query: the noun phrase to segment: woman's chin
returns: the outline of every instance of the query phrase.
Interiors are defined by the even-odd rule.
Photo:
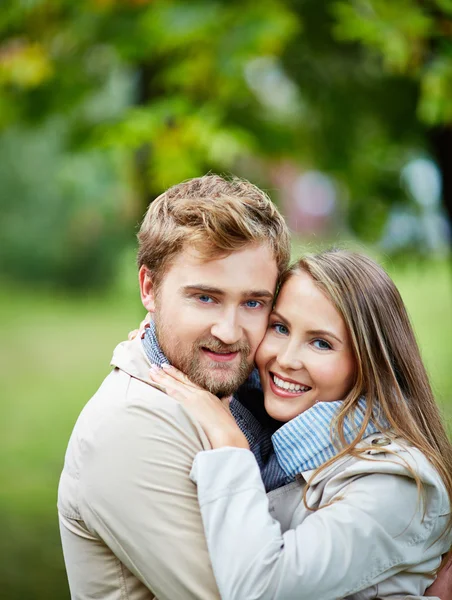
[[[294,418],[304,411],[296,412],[289,410],[287,406],[278,406],[278,403],[272,401],[268,402],[264,402],[265,409],[268,415],[273,419],[282,423],[286,423]]]
[[[293,400],[276,396],[273,394],[264,394],[264,406],[267,413],[273,419],[282,423],[285,423],[293,419],[312,407],[315,403],[315,399],[310,397],[303,398],[300,402],[301,396],[295,397],[295,403]]]

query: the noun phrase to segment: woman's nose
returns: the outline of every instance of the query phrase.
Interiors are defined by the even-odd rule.
[[[291,344],[289,344],[279,353],[277,357],[277,361],[281,368],[285,370],[299,370],[303,368],[303,362],[301,353],[300,348],[295,347]]]

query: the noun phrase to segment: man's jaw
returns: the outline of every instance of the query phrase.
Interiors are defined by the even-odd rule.
[[[197,383],[214,394],[220,397],[228,396],[234,393],[246,380],[254,367],[254,363],[247,360],[250,355],[249,351],[221,352],[214,351],[213,349],[200,346],[194,354],[194,358],[198,354],[198,359],[191,362],[191,372]]]
[[[234,393],[247,378],[253,369],[254,361],[249,362],[254,355],[248,342],[244,340],[238,343],[229,345],[223,344],[217,339],[209,336],[198,340],[192,345],[190,351],[180,352],[181,348],[176,342],[169,347],[164,343],[165,339],[162,335],[159,339],[163,351],[171,364],[183,372],[196,384],[220,397],[228,396]]]

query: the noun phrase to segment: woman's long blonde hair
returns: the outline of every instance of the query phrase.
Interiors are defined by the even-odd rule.
[[[452,507],[452,448],[443,425],[405,306],[395,285],[383,268],[366,256],[343,250],[330,250],[301,258],[283,278],[283,283],[301,271],[309,274],[317,286],[333,303],[343,318],[348,330],[356,364],[355,384],[343,402],[342,407],[333,424],[332,435],[339,447],[340,452],[320,469],[322,469],[346,454],[359,454],[356,446],[362,439],[368,423],[371,419],[380,424],[386,422],[394,433],[399,435],[421,451],[428,459],[442,478]],[[353,420],[358,401],[363,395],[366,399],[366,410],[363,423],[353,442],[347,444],[344,434],[344,422],[348,417]],[[420,490],[420,479],[413,473]],[[448,529],[452,527],[452,518],[449,518]]]

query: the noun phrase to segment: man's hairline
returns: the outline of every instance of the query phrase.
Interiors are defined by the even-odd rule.
[[[239,248],[229,251],[220,251],[214,256],[209,258],[201,259],[202,264],[206,264],[210,262],[228,257],[235,253],[241,252],[249,247],[265,247],[270,250],[277,270],[277,286],[273,295],[273,299],[276,298],[278,290],[278,282],[286,269],[280,272],[279,266],[276,257],[276,252],[270,241],[250,241]],[[186,243],[184,243],[179,251],[170,258],[165,265],[163,271],[159,273],[159,277],[157,279],[158,282],[155,286],[153,273],[149,266],[143,262],[140,268],[144,266],[153,282],[154,290],[154,294],[158,294],[158,289],[162,286],[164,278],[174,264],[174,260],[186,250]]]

